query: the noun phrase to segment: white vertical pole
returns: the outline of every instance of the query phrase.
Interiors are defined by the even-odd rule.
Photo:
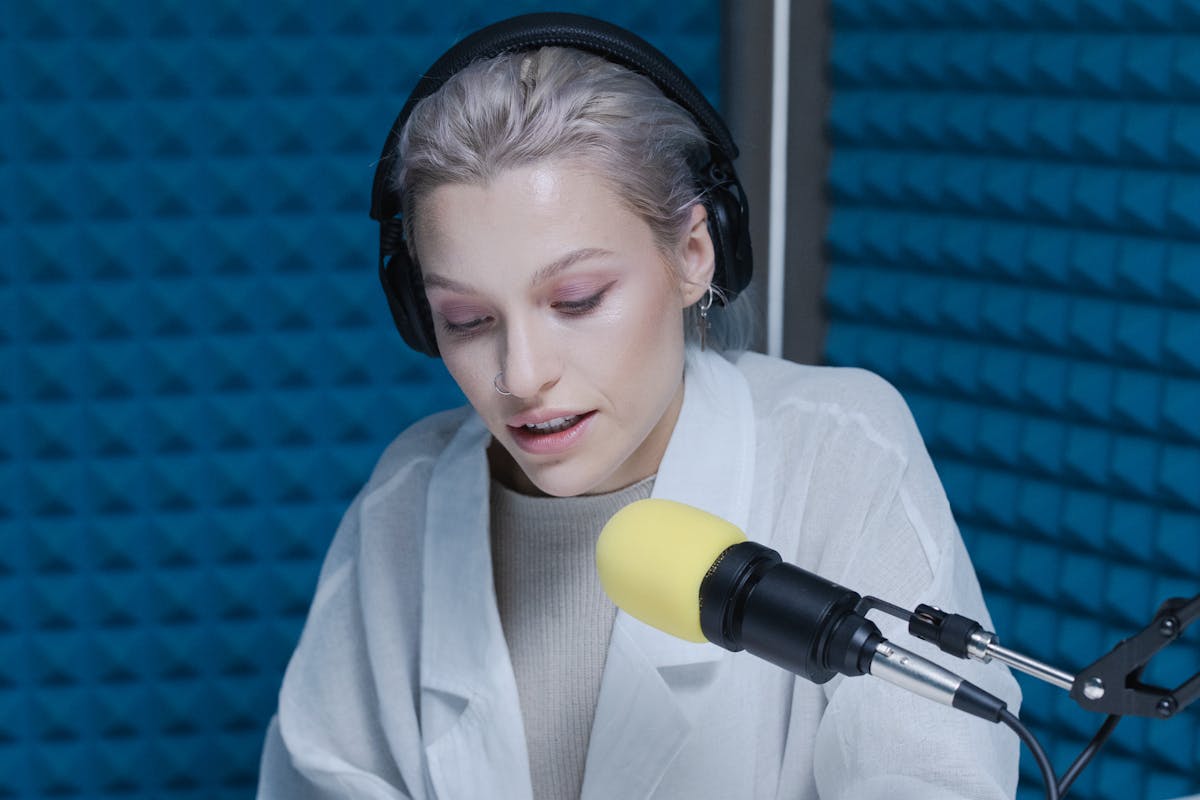
[[[788,76],[790,25],[790,0],[774,0],[771,133],[770,156],[767,312],[767,353],[773,356],[782,356],[783,337],[786,219],[788,102]]]

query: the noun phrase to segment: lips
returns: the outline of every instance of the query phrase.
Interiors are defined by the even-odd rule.
[[[595,412],[591,411],[578,414],[572,413],[552,412],[518,416],[508,423],[508,429],[514,442],[524,451],[536,455],[554,455],[567,451],[577,443],[587,430]]]

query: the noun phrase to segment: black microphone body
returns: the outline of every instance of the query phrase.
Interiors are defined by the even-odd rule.
[[[816,683],[825,683],[838,673],[853,676],[867,674],[878,645],[885,640],[876,625],[855,610],[862,597],[855,592],[783,561],[777,551],[747,540],[728,547],[707,572],[700,586],[700,627],[708,640],[731,651],[743,650]]]

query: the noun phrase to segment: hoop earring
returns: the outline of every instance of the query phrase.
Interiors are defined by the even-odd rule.
[[[494,377],[493,384],[494,388],[497,393],[503,396],[511,396],[511,392],[502,387],[503,375],[503,369]]]
[[[706,350],[706,344],[707,334],[709,326],[708,313],[714,302],[714,293],[711,283],[705,294],[699,303],[699,315],[697,321],[697,326],[701,351]]]

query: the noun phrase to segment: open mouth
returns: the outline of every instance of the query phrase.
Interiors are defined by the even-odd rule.
[[[540,423],[521,426],[525,431],[535,434],[550,434],[559,432],[567,429],[573,426],[581,419],[581,415],[572,415],[574,416],[560,417]]]
[[[551,455],[564,452],[572,447],[582,436],[595,412],[590,411],[585,413],[558,417],[536,423],[526,424],[509,428],[512,438],[518,446],[530,453]]]

